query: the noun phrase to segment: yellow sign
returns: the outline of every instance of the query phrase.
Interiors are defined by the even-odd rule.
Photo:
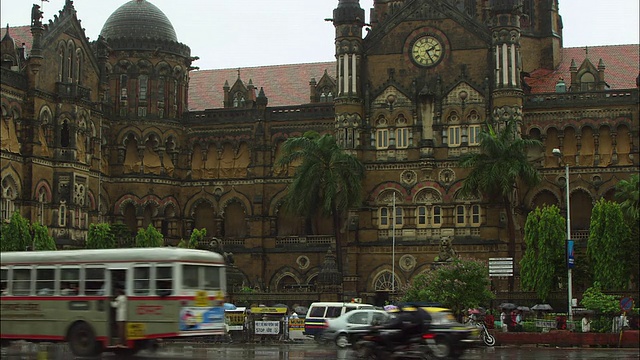
[[[206,307],[210,306],[209,298],[208,295],[207,291],[199,290],[196,293],[194,301],[195,301],[195,306],[198,307]]]
[[[292,330],[304,330],[305,320],[303,319],[297,318],[293,318],[295,319],[289,319],[289,329]]]
[[[252,307],[250,311],[254,314],[284,314],[287,312],[287,308],[283,307]]]
[[[127,339],[129,340],[142,339],[145,337],[146,331],[145,324],[143,323],[133,323],[129,322],[128,324],[127,322]]]

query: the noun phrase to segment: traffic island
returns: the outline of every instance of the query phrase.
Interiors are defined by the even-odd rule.
[[[603,347],[640,348],[640,330],[625,330],[621,333],[588,333],[574,332],[566,330],[552,330],[548,332],[539,333],[525,332],[498,332],[494,330],[490,332],[496,337],[496,345],[500,346],[509,345],[531,345],[529,344],[556,346],[561,347],[580,347],[584,346],[593,347]]]

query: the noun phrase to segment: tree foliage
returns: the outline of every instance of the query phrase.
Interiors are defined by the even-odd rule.
[[[33,242],[34,250],[39,251],[48,251],[57,249],[55,240],[49,233],[47,227],[39,223],[32,223],[31,225],[33,236]]]
[[[625,221],[620,204],[600,199],[593,207],[590,224],[590,233],[588,241],[587,255],[592,267],[594,281],[599,282],[604,290],[617,290],[624,289],[628,283],[630,274],[630,268],[626,254],[629,250],[626,245],[626,240],[630,238],[630,230]]]
[[[602,291],[600,283],[596,281],[592,286],[585,290],[581,301],[581,305],[588,309],[593,310],[598,313],[607,314],[614,314],[620,311],[619,302],[620,297],[604,294]]]
[[[318,213],[323,216],[332,218],[337,250],[338,268],[342,271],[340,228],[348,209],[359,206],[362,200],[362,182],[364,178],[364,167],[358,159],[342,150],[338,145],[334,137],[327,134],[321,136],[317,132],[309,131],[302,136],[290,138],[283,143],[281,156],[276,162],[276,166],[288,166],[299,162],[285,198],[286,209],[293,213],[309,219],[314,218]]]
[[[519,136],[518,125],[513,119],[500,124],[500,129],[495,130],[491,124],[487,124],[487,128],[482,130],[478,136],[480,143],[480,153],[467,153],[461,156],[459,162],[462,167],[472,168],[469,175],[463,180],[462,193],[476,196],[483,194],[490,198],[497,198],[501,200],[506,212],[509,241],[509,255],[515,258],[515,228],[512,210],[512,205],[515,200],[511,198],[517,183],[521,182],[530,187],[537,185],[540,181],[540,175],[536,168],[530,163],[527,157],[527,150],[532,147],[541,146],[540,140],[524,139]]]
[[[87,234],[86,248],[91,249],[109,249],[116,248],[117,246],[114,235],[109,224],[105,223],[101,223],[97,224],[90,224],[88,235]]]
[[[2,225],[1,238],[1,251],[26,251],[27,249],[33,247],[29,221],[23,217],[16,210],[11,217],[10,222]]]
[[[199,230],[197,229],[193,229],[193,230],[190,237],[188,241],[183,239],[182,238],[178,244],[178,247],[185,248],[193,249],[197,249],[199,245],[204,239],[206,235],[206,228],[203,228]]]
[[[135,237],[133,236],[131,231],[127,225],[120,222],[109,225],[111,226],[111,231],[114,237],[115,247],[124,248],[130,248],[134,247],[135,243]]]
[[[163,247],[164,243],[163,235],[155,228],[150,224],[146,229],[139,229],[137,234],[135,240],[136,247]]]
[[[633,174],[628,181],[626,180],[621,180],[616,186],[615,198],[620,204],[624,215],[628,220],[633,221],[636,225],[640,218],[640,196],[639,194],[640,190],[639,186],[640,186],[639,180],[640,176],[637,174]]]
[[[438,302],[451,309],[457,314],[468,308],[475,308],[481,306],[487,306],[494,296],[490,289],[490,281],[487,264],[478,260],[468,259],[456,259],[438,267],[434,270],[417,276],[402,290],[402,300],[408,302]]]
[[[528,215],[525,227],[525,239],[526,249],[520,263],[521,269],[521,282],[523,289],[529,291],[534,290],[541,301],[546,302],[550,292],[558,287],[559,279],[563,277],[566,232],[565,234],[566,224],[565,220],[560,214],[559,208],[554,205],[549,207],[537,208]]]

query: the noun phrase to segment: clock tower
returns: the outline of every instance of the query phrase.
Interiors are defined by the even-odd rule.
[[[334,99],[335,107],[335,116],[336,138],[340,146],[347,150],[360,148],[363,125],[363,101],[361,81],[361,76],[363,64],[362,51],[362,28],[364,24],[364,10],[360,7],[359,0],[339,0],[339,4],[333,12],[333,23],[336,31],[335,46],[337,85],[337,93]]]

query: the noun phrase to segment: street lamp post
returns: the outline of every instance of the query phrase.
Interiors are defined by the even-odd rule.
[[[393,205],[392,209],[393,213],[392,222],[393,220],[392,227],[392,280],[391,278],[392,284],[392,294],[396,293],[395,292],[395,237],[396,215],[396,203],[395,192],[393,192]]]
[[[567,251],[569,251],[569,242],[571,239],[571,235],[570,230],[571,226],[570,205],[569,175],[569,165],[565,160],[565,181],[566,203],[566,214],[567,212],[566,221],[566,227]],[[570,322],[574,321],[573,320],[572,307],[572,270],[571,266],[567,263],[568,271],[568,317]],[[552,151],[553,155],[561,159],[562,161],[562,153],[559,149],[555,148]],[[567,258],[568,260],[568,253]]]

